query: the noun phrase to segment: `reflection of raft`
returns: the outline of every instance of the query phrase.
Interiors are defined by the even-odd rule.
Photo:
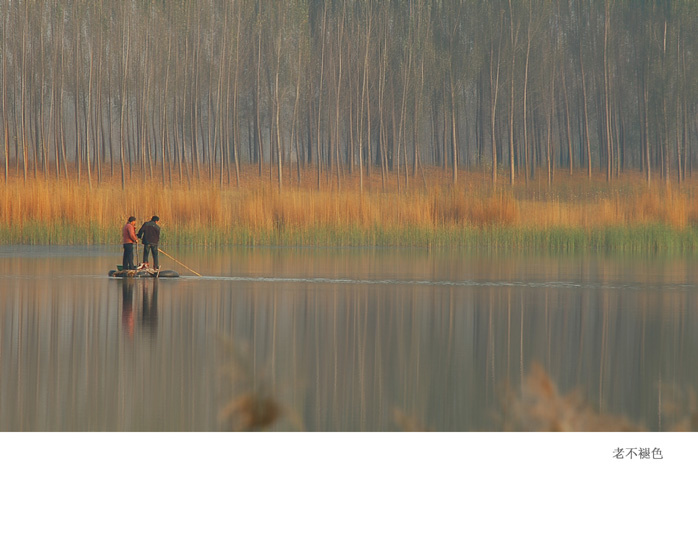
[[[176,278],[180,276],[175,270],[162,270],[158,271],[151,269],[143,269],[139,270],[109,270],[109,277],[126,278]]]

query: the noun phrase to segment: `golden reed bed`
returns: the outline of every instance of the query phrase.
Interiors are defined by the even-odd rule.
[[[142,221],[157,213],[170,242],[227,243],[244,237],[250,243],[283,242],[285,237],[304,238],[311,243],[319,231],[330,232],[335,242],[341,243],[344,236],[377,239],[406,235],[415,230],[426,233],[489,229],[522,230],[541,232],[567,230],[583,231],[660,225],[664,229],[690,232],[698,221],[698,200],[693,192],[697,181],[671,185],[655,180],[649,188],[640,174],[624,174],[609,184],[600,176],[589,181],[585,175],[560,174],[550,186],[544,181],[517,182],[511,187],[503,178],[495,189],[488,175],[478,172],[460,172],[458,184],[452,185],[450,172],[432,167],[407,178],[392,173],[383,180],[379,170],[364,178],[362,190],[356,172],[350,175],[322,174],[318,189],[316,168],[302,170],[300,183],[294,170],[286,169],[282,186],[266,169],[260,177],[256,167],[244,167],[238,187],[233,173],[230,181],[217,175],[212,179],[162,181],[157,175],[151,177],[135,172],[122,190],[120,174],[105,175],[99,184],[93,175],[91,188],[86,177],[44,177],[41,173],[24,181],[21,176],[11,175],[6,183],[0,178],[0,243],[118,243],[120,227],[130,214]],[[389,234],[370,235],[375,230],[390,230]]]

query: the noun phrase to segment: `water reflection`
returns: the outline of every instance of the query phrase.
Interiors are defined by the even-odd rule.
[[[576,423],[621,423],[606,418],[613,415],[634,427],[651,430],[690,429],[696,425],[698,337],[698,266],[690,260],[664,261],[473,259],[426,253],[340,253],[279,251],[207,252],[191,264],[208,276],[204,279],[112,279],[94,273],[94,268],[109,268],[112,256],[48,256],[0,255],[0,425],[1,430],[523,430],[572,427]],[[548,420],[538,419],[543,399]]]
[[[141,316],[144,329],[148,334],[152,335],[156,332],[158,325],[158,288],[159,280],[155,279],[140,279],[143,284],[142,297],[142,314]]]
[[[135,323],[133,309],[133,291],[134,287],[133,280],[127,279],[123,279],[122,290],[122,325],[124,331],[128,337],[133,338],[135,326]]]
[[[126,336],[130,338],[134,337],[136,324],[136,320],[134,312],[134,290],[137,290],[141,298],[139,321],[141,325],[141,332],[151,336],[156,333],[158,325],[158,281],[153,279],[122,278],[121,297],[122,310],[121,314],[122,328]]]

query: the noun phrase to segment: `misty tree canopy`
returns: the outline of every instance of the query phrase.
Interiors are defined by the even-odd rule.
[[[347,174],[396,171],[413,176],[422,164],[450,168],[456,184],[459,168],[491,169],[492,180],[512,184],[544,171],[603,171],[608,179],[626,170],[642,170],[649,184],[655,175],[678,183],[691,173],[696,154],[698,80],[698,3],[688,0],[286,0],[0,0],[2,158],[5,174],[67,176],[70,170],[92,184],[106,173],[120,172],[124,184],[129,171],[160,179],[218,179],[222,185],[239,182],[239,166],[248,162],[273,169],[280,189],[284,178],[304,166],[316,167],[319,187],[321,174],[336,176],[337,185]]]

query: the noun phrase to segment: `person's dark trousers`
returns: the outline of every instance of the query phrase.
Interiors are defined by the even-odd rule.
[[[153,256],[153,262],[154,268],[159,268],[158,249],[158,244],[145,244],[144,251],[144,262],[148,263],[148,256],[150,250]]]
[[[124,270],[128,270],[135,269],[134,260],[134,249],[136,244],[132,243],[123,244],[124,253],[123,255],[122,266]]]

